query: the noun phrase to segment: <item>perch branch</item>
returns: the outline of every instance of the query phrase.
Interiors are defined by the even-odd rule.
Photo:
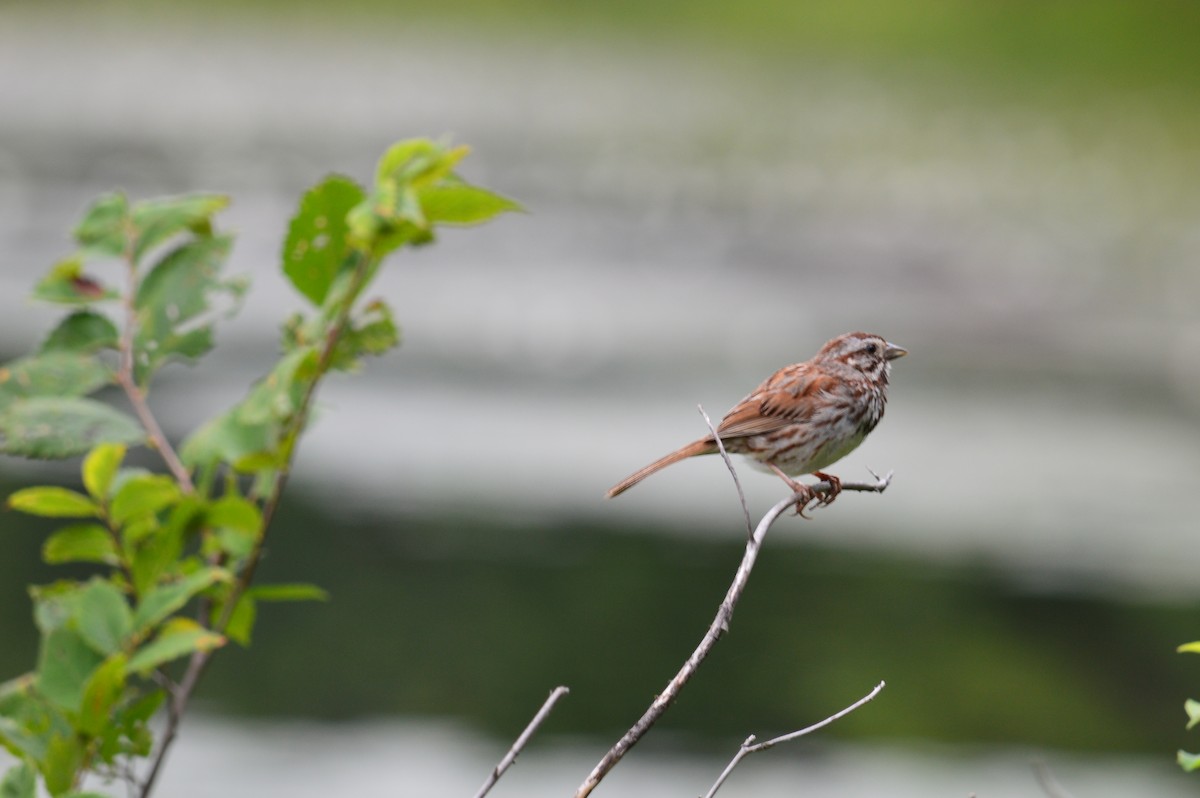
[[[475,798],[483,798],[492,788],[503,774],[515,761],[532,736],[547,718],[558,700],[569,693],[569,689],[565,686],[559,686],[553,690],[538,712],[517,739],[507,753],[495,767],[476,794]]]
[[[641,717],[604,756],[576,791],[575,798],[587,798],[607,774],[646,733],[667,710],[721,637],[727,631],[735,607],[745,588],[767,532],[780,515],[802,498],[803,494],[795,494],[778,502],[764,515],[747,541],[743,557],[725,597],[719,607],[715,617],[698,646]],[[892,476],[890,472],[874,482],[862,483],[841,483],[842,491],[882,492],[888,487]],[[809,486],[816,493],[826,493],[834,487],[826,480]]]
[[[703,798],[713,798],[735,767],[748,755],[769,749],[779,744],[788,742],[816,731],[849,714],[875,698],[885,688],[885,682],[882,681],[866,695],[847,707],[821,721],[799,730],[755,744],[755,736],[751,735],[743,742],[736,754]]]

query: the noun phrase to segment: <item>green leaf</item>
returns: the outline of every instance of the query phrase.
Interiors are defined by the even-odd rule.
[[[131,569],[136,591],[140,594],[148,592],[168,573],[176,566],[183,552],[183,527],[169,523],[155,528],[153,536],[137,547],[132,559]],[[179,510],[178,505],[172,516]]]
[[[103,660],[83,638],[78,632],[65,627],[55,629],[42,639],[37,676],[37,689],[39,693],[67,712],[77,712],[81,704],[84,687],[92,672]]]
[[[31,695],[29,684],[32,678],[28,675],[18,678],[21,687],[11,691],[0,704],[0,745],[15,757],[22,758],[27,757],[37,760],[45,755],[45,741],[41,735],[48,725],[46,720],[47,710],[45,699]]]
[[[36,798],[36,773],[33,767],[27,762],[21,762],[11,767],[0,782],[0,798]]]
[[[129,216],[128,202],[123,193],[116,192],[100,196],[86,211],[83,219],[73,232],[76,241],[85,248],[97,254],[119,257],[124,254]]]
[[[320,354],[315,346],[304,346],[284,355],[269,375],[255,384],[242,402],[198,429],[182,446],[180,454],[185,464],[195,467],[204,467],[220,462],[235,464],[251,456],[260,454],[277,455],[285,427],[298,410],[309,381],[315,378]],[[267,457],[259,461],[267,468],[279,467],[278,457]]]
[[[41,762],[41,768],[46,787],[52,796],[60,796],[72,788],[84,763],[85,752],[83,744],[77,735],[55,735],[50,739],[45,759]]]
[[[425,216],[431,224],[473,225],[485,222],[501,213],[522,210],[521,206],[514,201],[486,189],[462,183],[430,186],[419,190],[419,200]]]
[[[1186,727],[1189,731],[1198,723],[1200,723],[1200,702],[1192,699],[1185,700],[1185,711],[1189,717],[1189,721]]]
[[[367,304],[355,314],[337,345],[331,367],[341,370],[352,370],[358,367],[360,357],[366,355],[381,355],[399,344],[399,331],[394,321],[390,308],[380,299]]]
[[[349,211],[364,200],[364,192],[355,182],[340,176],[331,176],[307,191],[290,223],[282,254],[284,272],[296,288],[315,305],[320,306],[324,299],[334,278],[345,263],[348,252],[347,237],[348,226],[346,218]]]
[[[84,687],[82,704],[78,727],[84,733],[94,737],[99,736],[106,730],[113,710],[123,695],[127,671],[126,666],[127,658],[124,653],[115,653],[92,673]]]
[[[105,443],[94,448],[84,460],[82,470],[83,482],[89,493],[97,502],[102,502],[107,498],[114,478],[126,454],[126,446],[115,443]]]
[[[259,601],[280,602],[309,601],[309,600],[328,601],[330,596],[327,591],[315,585],[303,583],[263,585],[253,587],[247,592]]]
[[[93,356],[72,352],[52,352],[14,360],[0,370],[0,409],[20,399],[32,397],[52,397],[85,396],[112,382],[115,377],[108,366]]]
[[[215,236],[189,240],[166,254],[147,275],[139,287],[135,303],[138,325],[135,341],[135,377],[143,386],[153,372],[169,359],[195,360],[208,351],[213,344],[212,301],[222,295],[237,299],[245,289],[242,281],[220,279],[220,271],[231,247],[232,237]]]
[[[143,674],[165,663],[198,651],[210,651],[225,644],[225,638],[207,629],[191,618],[174,618],[165,624],[154,640],[140,648],[129,661],[129,670]]]
[[[211,504],[205,514],[206,522],[215,532],[210,539],[235,560],[248,556],[254,548],[261,530],[262,520],[260,511],[255,504],[238,495],[228,495]],[[216,553],[207,550],[206,554]]]
[[[450,148],[427,139],[409,139],[395,143],[384,153],[377,165],[376,180],[377,185],[392,181],[396,183],[429,184],[449,175],[453,169],[469,152],[469,148],[464,146]]]
[[[52,733],[70,731],[70,726],[64,715],[50,704],[35,688],[36,674],[29,673],[0,684],[0,744],[15,757],[36,762],[44,758],[49,737]]]
[[[82,398],[38,397],[14,402],[0,412],[0,453],[42,459],[59,459],[83,454],[99,443],[112,442],[131,444],[144,442],[145,433],[133,418],[98,401]]]
[[[257,533],[262,524],[262,516],[256,504],[238,495],[227,495],[213,502],[205,511],[205,518],[208,524],[214,527],[227,527],[246,532]]]
[[[1200,754],[1194,754],[1179,750],[1177,753],[1177,762],[1185,771],[1190,772],[1200,769]]]
[[[83,259],[79,255],[59,261],[44,278],[35,285],[31,296],[36,300],[69,305],[87,305],[100,301],[117,299],[120,295],[83,272]]]
[[[119,563],[119,555],[113,538],[106,528],[98,524],[79,524],[62,528],[50,536],[43,545],[42,554],[44,561],[49,564],[61,564],[69,562],[91,562],[109,564]]]
[[[136,610],[134,622],[135,632],[141,635],[183,607],[194,595],[219,581],[229,581],[229,573],[223,569],[215,567],[207,567],[192,573],[177,582],[157,587],[150,591],[143,597]]]
[[[207,194],[192,194],[152,199],[136,203],[132,210],[132,221],[137,233],[133,251],[135,259],[140,260],[146,251],[179,233],[188,231],[206,234],[211,228],[211,216],[228,206],[229,198],[223,195]]]
[[[43,637],[56,629],[64,627],[73,618],[76,606],[76,598],[83,588],[79,583],[68,580],[60,580],[49,585],[31,586],[29,591],[34,603],[34,620]]]
[[[100,508],[86,496],[75,491],[55,486],[41,486],[22,489],[10,495],[7,501],[8,508],[32,515],[44,517],[73,518],[99,517],[101,513]]]
[[[257,604],[254,597],[244,592],[238,599],[224,631],[227,636],[245,648],[250,645],[257,614]],[[214,607],[214,622],[225,607],[221,606]]]
[[[1177,648],[1177,652],[1182,653],[1200,653],[1200,641],[1193,642],[1181,645]]]
[[[135,476],[124,481],[113,497],[109,511],[109,517],[113,524],[122,526],[134,519],[157,514],[177,502],[181,497],[180,488],[170,476],[157,474],[146,474]]]
[[[110,582],[95,576],[76,597],[77,605],[74,614],[77,630],[82,638],[99,654],[110,655],[120,650],[125,639],[133,628],[133,615],[123,593]]]
[[[92,353],[102,349],[117,349],[120,332],[107,316],[90,310],[79,310],[65,317],[43,342],[40,349],[42,353],[59,352]]]

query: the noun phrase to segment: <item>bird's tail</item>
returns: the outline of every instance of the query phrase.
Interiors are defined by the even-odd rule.
[[[714,453],[718,451],[715,441],[710,438],[703,438],[693,442],[663,457],[635,472],[610,489],[606,494],[607,498],[613,498],[632,487],[650,475],[681,460],[694,456]]]

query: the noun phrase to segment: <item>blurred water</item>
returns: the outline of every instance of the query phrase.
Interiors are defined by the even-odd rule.
[[[160,793],[178,798],[286,796],[302,798],[343,794],[351,788],[359,796],[472,796],[504,753],[508,743],[480,740],[462,728],[436,723],[368,723],[335,725],[259,723],[237,725],[201,716],[190,719],[160,783]],[[847,798],[926,798],[932,795],[1019,798],[1043,794],[1034,776],[1033,763],[1045,763],[1056,780],[1072,794],[1101,798],[1126,798],[1137,795],[1170,798],[1194,795],[1194,783],[1167,765],[1131,758],[1091,759],[1013,750],[981,752],[938,746],[918,752],[866,746],[828,746],[817,739],[767,751],[744,759],[719,792],[722,798],[831,795]],[[701,795],[706,792],[735,751],[688,755],[665,748],[645,756],[643,747],[634,751],[606,779],[596,794],[640,798]],[[535,798],[570,795],[604,752],[601,746],[585,746],[557,740],[545,742],[535,739],[489,795]]]

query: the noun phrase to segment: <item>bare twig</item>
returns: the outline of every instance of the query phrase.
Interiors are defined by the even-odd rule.
[[[746,524],[747,538],[751,537],[753,533],[753,526],[749,510],[739,478],[722,440],[711,420],[701,405],[698,404],[698,409],[716,442],[720,454],[733,479],[744,515]]]
[[[492,788],[503,774],[515,761],[528,741],[546,719],[559,699],[569,693],[569,689],[565,686],[559,686],[554,689],[532,720],[516,740],[507,753],[495,767],[476,794],[475,798],[483,798]]]
[[[606,775],[666,711],[726,630],[734,608],[744,589],[768,529],[797,500],[794,495],[775,504],[760,521],[747,543],[744,555],[729,589],[703,639],[681,668],[633,727],[608,751],[577,790],[575,798],[586,798]]]
[[[816,731],[849,714],[875,698],[885,688],[885,682],[882,681],[866,695],[847,707],[817,723],[796,731],[755,744],[755,736],[751,735],[743,742],[737,753],[723,771],[703,798],[713,798],[735,767],[748,755],[769,749],[779,744],[788,742]]]
[[[761,519],[746,544],[744,555],[726,595],[702,640],[678,672],[668,683],[665,689],[657,696],[643,715],[601,759],[577,790],[574,798],[587,798],[607,774],[645,734],[667,710],[721,637],[727,631],[735,607],[745,588],[767,532],[779,516],[805,496],[795,494],[774,505]],[[886,489],[892,476],[891,472],[871,483],[841,483],[842,491],[882,492]],[[815,493],[826,493],[834,488],[830,483],[823,481],[810,486]]]

